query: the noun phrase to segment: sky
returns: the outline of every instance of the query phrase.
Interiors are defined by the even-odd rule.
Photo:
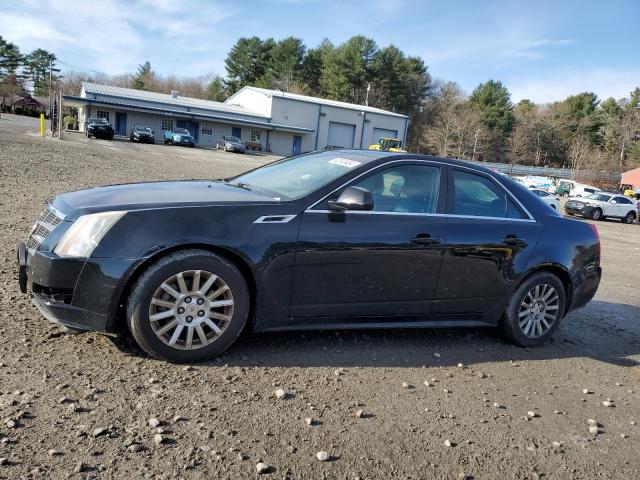
[[[62,69],[113,74],[135,71],[139,64],[149,59],[154,70],[163,75],[190,76],[225,74],[224,59],[236,40],[243,36],[272,37],[276,39],[292,36],[300,37],[308,47],[315,47],[326,37],[336,45],[359,33],[372,38],[382,47],[393,44],[410,55],[423,57],[433,78],[456,82],[467,92],[488,79],[500,80],[509,88],[514,102],[527,98],[537,103],[555,101],[583,91],[594,91],[600,98],[628,96],[629,91],[640,84],[640,0],[573,1],[427,0],[420,1],[400,0],[233,0],[123,0],[73,1],[2,0],[3,6],[0,18],[0,35],[18,45],[24,53],[39,47],[54,52],[63,63]]]

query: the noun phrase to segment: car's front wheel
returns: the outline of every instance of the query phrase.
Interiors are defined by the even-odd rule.
[[[234,342],[242,332],[248,317],[250,305],[250,297],[246,281],[238,269],[226,259],[204,250],[184,250],[163,258],[148,268],[137,281],[132,290],[127,305],[127,319],[129,328],[134,338],[141,348],[154,357],[176,362],[190,362],[210,359],[220,354]]]
[[[533,275],[524,281],[513,294],[507,305],[501,324],[502,331],[512,342],[524,347],[533,347],[541,345],[550,338],[558,327],[565,311],[566,297],[564,286],[557,276],[547,272],[541,272]]]
[[[600,208],[596,208],[592,211],[591,215],[591,219],[596,220],[602,220],[603,218],[603,213],[601,209]]]

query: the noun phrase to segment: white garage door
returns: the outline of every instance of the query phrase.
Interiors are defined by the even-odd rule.
[[[378,128],[374,128],[371,141],[371,144],[378,144],[381,137],[398,138],[398,132],[395,130],[391,130]]]
[[[355,125],[336,122],[329,122],[329,132],[327,145],[333,147],[354,148],[355,129]]]

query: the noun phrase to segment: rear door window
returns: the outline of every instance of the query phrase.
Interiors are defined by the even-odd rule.
[[[524,214],[503,189],[488,178],[474,173],[453,169],[453,214],[467,216],[522,219],[526,218]]]

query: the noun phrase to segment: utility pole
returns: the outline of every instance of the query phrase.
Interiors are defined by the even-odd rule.
[[[53,134],[52,108],[53,104],[52,80],[52,58],[53,57],[49,56],[49,114],[50,124],[52,132]]]
[[[474,140],[474,145],[472,155],[472,159],[470,160],[474,161],[477,147],[478,138],[480,130],[480,128],[478,128],[475,133]]]

